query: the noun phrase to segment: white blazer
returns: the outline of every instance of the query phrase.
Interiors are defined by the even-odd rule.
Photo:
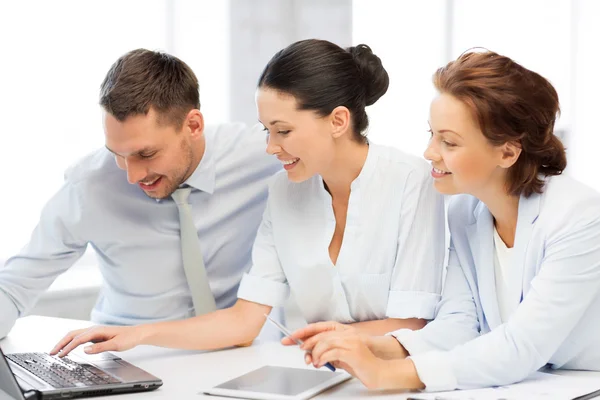
[[[408,351],[427,390],[448,390],[509,384],[519,381],[546,364],[554,368],[600,370],[600,193],[566,176],[547,178],[544,193],[520,198],[516,234],[511,265],[523,271],[520,304],[506,324],[501,321],[496,292],[494,271],[493,218],[486,206],[476,198],[466,195],[455,196],[450,203],[448,217],[451,239],[448,268],[442,300],[437,308],[435,320],[420,331],[401,330],[392,333]]]

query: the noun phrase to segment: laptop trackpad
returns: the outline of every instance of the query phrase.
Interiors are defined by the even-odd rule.
[[[94,361],[93,365],[118,378],[124,382],[132,382],[154,380],[154,377],[141,369],[134,366],[133,365],[122,360],[114,360],[110,361]]]

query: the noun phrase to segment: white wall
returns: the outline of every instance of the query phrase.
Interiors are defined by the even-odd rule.
[[[600,104],[600,2],[593,0],[573,0],[573,7],[572,32],[574,40],[571,55],[574,65],[572,77],[572,127],[573,133],[567,142],[567,150],[569,157],[569,173],[600,191],[600,177],[598,173],[598,164],[600,144],[600,126],[598,119]]]
[[[446,13],[447,3],[443,0],[394,2],[394,8],[390,7],[390,2],[385,0],[353,0],[353,44],[366,43],[379,56],[390,77],[390,85],[387,93],[376,103],[366,109],[370,119],[368,135],[374,142],[394,146],[412,154],[422,155],[429,138],[427,121],[429,110],[429,104],[434,93],[431,78],[434,71],[446,61],[445,44],[444,36],[447,28]]]

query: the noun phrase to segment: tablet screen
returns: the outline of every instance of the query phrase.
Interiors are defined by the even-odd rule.
[[[213,389],[220,389],[260,393],[284,396],[293,396],[325,386],[325,388],[332,386],[343,381],[347,374],[336,372],[272,366],[265,366],[217,386]]]

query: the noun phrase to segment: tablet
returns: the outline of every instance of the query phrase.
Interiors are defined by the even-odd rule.
[[[204,392],[206,394],[229,397],[264,400],[301,400],[308,399],[334,386],[351,378],[349,374],[342,372],[335,372],[274,366],[265,366],[233,379]]]

